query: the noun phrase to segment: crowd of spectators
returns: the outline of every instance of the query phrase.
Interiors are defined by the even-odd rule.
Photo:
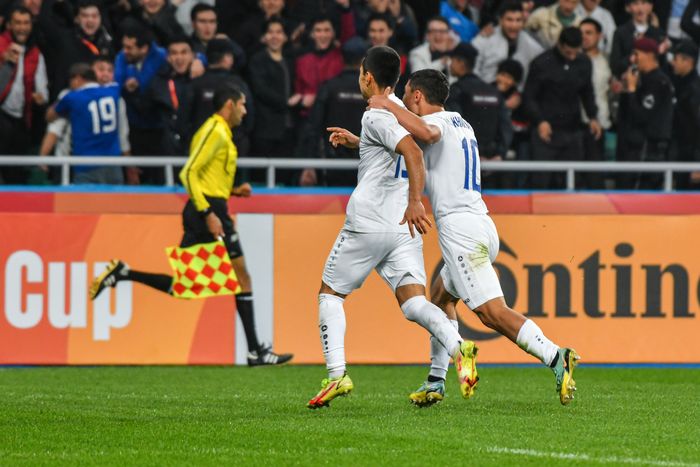
[[[452,85],[447,109],[460,112],[475,130],[482,160],[591,161],[700,161],[700,82],[698,62],[700,35],[700,0],[509,0],[6,0],[0,2],[0,155],[120,155],[186,156],[191,136],[213,110],[212,97],[217,86],[226,82],[236,85],[246,97],[247,116],[233,135],[241,157],[328,158],[358,158],[357,151],[331,147],[326,140],[325,127],[339,125],[357,133],[366,106],[356,83],[362,58],[369,46],[388,45],[399,51],[403,74],[395,91],[400,97],[410,72],[426,68],[444,71]],[[165,181],[163,169],[128,167],[122,170],[77,167],[71,176],[74,183],[117,183],[162,185]],[[564,180],[555,173],[484,173],[483,188],[562,188]],[[277,182],[291,186],[353,186],[355,171],[281,170]],[[661,176],[633,174],[591,174],[576,178],[579,188],[659,188]],[[0,184],[55,184],[58,177],[50,167],[0,166]],[[700,172],[676,176],[675,184],[680,190],[700,187]],[[99,138],[116,131],[119,142],[96,154]],[[243,169],[240,175],[254,182],[264,180],[263,172]]]

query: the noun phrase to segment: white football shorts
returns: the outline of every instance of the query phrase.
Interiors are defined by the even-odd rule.
[[[345,295],[361,287],[367,277],[374,268],[379,275],[394,291],[402,285],[417,284],[425,286],[426,280],[421,239],[419,234],[414,239],[407,233],[363,233],[347,231],[342,229],[337,237],[326,262],[322,277],[323,281],[336,292]]]
[[[455,297],[462,299],[470,309],[474,309],[492,299],[503,296],[499,280],[492,263],[495,259],[499,250],[499,238],[495,225],[490,217],[486,214],[454,213],[438,219],[437,226],[440,246],[445,264],[440,272],[446,290]]]

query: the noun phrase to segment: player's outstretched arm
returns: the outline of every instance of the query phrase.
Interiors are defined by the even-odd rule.
[[[349,131],[343,128],[337,127],[328,127],[327,130],[331,133],[329,137],[329,141],[335,148],[339,145],[352,149],[355,149],[359,147],[360,138]]]
[[[411,135],[421,142],[431,144],[437,142],[441,137],[441,131],[437,126],[429,124],[417,115],[405,108],[399,105],[390,99],[385,95],[376,95],[371,97],[368,102],[369,108],[383,109],[392,113],[397,119],[400,125],[406,129]]]
[[[407,223],[412,237],[414,237],[414,227],[421,234],[426,234],[432,225],[427,215],[424,207],[422,203],[422,195],[425,183],[425,168],[423,162],[423,153],[411,136],[405,136],[397,145],[395,151],[403,155],[405,161],[408,174],[409,186],[409,194],[408,205],[400,225]]]

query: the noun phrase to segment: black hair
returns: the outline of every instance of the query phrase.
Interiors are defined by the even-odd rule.
[[[213,6],[203,3],[197,3],[192,9],[190,13],[190,18],[192,23],[194,23],[198,14],[204,12],[210,11],[216,14],[216,10]]]
[[[497,69],[497,73],[504,73],[510,75],[516,83],[520,82],[523,76],[524,71],[523,67],[521,63],[514,59],[506,59],[499,63]]]
[[[215,38],[208,43],[205,55],[209,65],[215,65],[220,63],[226,55],[235,56],[233,44],[229,38]]]
[[[32,17],[33,19],[33,14],[32,13],[28,8],[21,5],[16,5],[11,8],[8,12],[8,13],[6,17],[8,21],[9,22],[15,14],[29,15],[31,19]]]
[[[444,105],[449,95],[449,83],[447,78],[441,71],[430,69],[425,69],[414,72],[410,75],[408,83],[411,90],[418,90],[424,95],[427,102],[433,105]]]
[[[100,12],[101,14],[101,4],[102,3],[97,0],[80,0],[77,5],[76,12],[80,13],[80,10],[93,7],[97,8]]]
[[[89,64],[80,62],[82,63],[76,63],[70,66],[68,74],[70,79],[77,77],[83,78],[84,80],[94,82],[97,80],[96,75],[92,68]]]
[[[437,21],[444,23],[447,27],[447,28],[451,30],[452,28],[449,22],[445,17],[438,15],[437,15],[428,19],[426,23],[427,26],[430,22]]]
[[[331,17],[327,15],[319,15],[315,17],[314,17],[310,23],[310,31],[314,26],[319,23],[325,22],[329,22],[335,31],[335,26]]]
[[[389,29],[395,30],[396,26],[396,22],[392,17],[387,14],[378,13],[374,13],[369,16],[367,21],[368,29],[370,23],[374,21],[382,21],[386,23]]]
[[[389,87],[393,88],[396,84],[400,75],[401,61],[397,52],[392,48],[385,46],[375,46],[368,51],[362,62],[362,67],[365,73],[368,72],[372,74],[377,84],[381,88]]]
[[[192,44],[190,38],[187,36],[183,34],[177,34],[170,38],[167,45],[168,48],[172,45],[176,44],[185,43],[191,48],[192,48]]]
[[[153,40],[152,34],[150,30],[140,25],[136,24],[131,24],[124,30],[123,37],[132,38],[136,40],[136,45],[139,47],[143,47],[147,45],[150,45]]]
[[[584,19],[580,22],[579,27],[584,24],[589,24],[593,26],[596,29],[597,33],[602,33],[602,26],[600,22],[594,19],[589,17]]]
[[[500,7],[499,12],[499,17],[503,17],[506,13],[511,12],[518,12],[522,13],[523,11],[522,3],[518,1],[507,1]]]
[[[261,32],[263,35],[266,34],[269,28],[272,24],[279,24],[282,28],[286,35],[286,33],[287,33],[284,20],[281,17],[277,16],[272,16],[272,17],[263,23]]]
[[[579,28],[571,26],[562,30],[558,40],[559,44],[570,47],[575,48],[581,47],[582,43],[582,34]]]
[[[235,103],[239,101],[242,98],[243,94],[239,88],[232,84],[225,84],[218,87],[215,91],[213,98],[213,103],[214,107],[218,112],[227,102],[227,101],[231,100]]]

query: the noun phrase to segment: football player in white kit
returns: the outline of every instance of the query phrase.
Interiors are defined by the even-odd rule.
[[[432,288],[432,301],[443,309],[451,320],[456,323],[456,305],[460,299],[477,315],[484,324],[505,336],[553,370],[561,403],[566,405],[574,398],[575,384],[573,373],[579,357],[573,349],[559,347],[550,341],[535,323],[506,305],[496,272],[492,264],[499,250],[499,237],[481,194],[478,144],[472,128],[459,113],[444,111],[444,105],[449,93],[449,85],[446,77],[439,71],[426,69],[412,73],[406,86],[402,106],[387,98],[386,94],[372,97],[369,101],[370,107],[390,111],[423,147],[427,168],[426,187],[436,221],[441,251],[445,263],[438,278]],[[435,339],[431,338],[431,369],[428,378],[419,389],[408,397],[419,406],[429,405],[442,399],[444,394],[444,381],[451,356]]]
[[[455,360],[463,396],[470,397],[476,380],[472,377],[474,342],[462,340],[457,330],[442,311],[425,298],[425,276],[421,236],[414,236],[414,228],[422,235],[431,225],[421,201],[425,177],[422,152],[413,139],[390,112],[383,110],[369,110],[363,114],[361,137],[356,136],[342,128],[329,128],[331,144],[359,148],[360,160],[357,185],[348,202],[345,223],[333,245],[324,268],[319,296],[319,329],[328,375],[322,382],[322,389],[306,404],[311,409],[326,406],[336,397],[348,394],[354,386],[346,371],[344,340],[346,324],[343,303],[346,296],[360,287],[373,268],[392,289],[406,318],[417,323],[429,331]],[[394,87],[399,77],[400,57],[392,48],[379,46],[369,50],[361,66],[359,83],[362,94],[367,99]],[[388,93],[388,99],[401,103],[393,94]]]

